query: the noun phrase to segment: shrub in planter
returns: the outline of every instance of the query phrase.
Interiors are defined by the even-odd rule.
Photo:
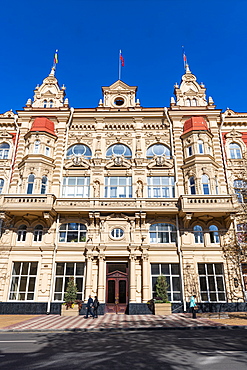
[[[64,300],[65,300],[64,304],[66,307],[66,309],[71,308],[73,308],[75,303],[77,303],[76,301],[77,295],[77,291],[78,293],[77,287],[74,281],[74,278],[72,277],[70,277],[67,286],[66,291],[64,295]]]
[[[156,287],[156,289],[157,297],[155,302],[160,303],[169,303],[168,298],[168,292],[167,294],[168,288],[168,284],[165,276],[163,275],[162,275],[157,278]]]

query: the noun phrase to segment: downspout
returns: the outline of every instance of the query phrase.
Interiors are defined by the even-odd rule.
[[[51,304],[52,299],[54,290],[55,271],[55,266],[57,249],[58,245],[58,236],[60,215],[58,214],[57,213],[56,228],[56,232],[54,246],[53,254],[52,259],[52,267],[51,276],[50,293],[49,298],[47,304],[47,314],[50,314]]]
[[[225,175],[226,182],[228,193],[230,193],[229,183],[228,179],[228,175],[226,162],[225,149],[223,144],[222,131],[222,127],[224,123],[224,118],[225,116],[223,112],[222,115],[222,120],[219,131],[220,141],[222,153],[223,159],[223,163]]]
[[[177,238],[177,245],[179,260],[180,271],[181,281],[181,287],[182,293],[183,307],[185,313],[186,311],[186,303],[184,291],[184,282],[183,265],[183,257],[181,249],[181,244],[179,228],[178,215],[176,215],[176,220]]]
[[[245,295],[245,288],[244,281],[242,273],[242,266],[240,261],[238,260],[239,269],[240,273],[240,277],[242,290],[243,298],[244,302],[246,300]],[[237,228],[236,219],[235,217],[233,222],[234,222],[235,235],[237,236]]]
[[[12,176],[13,170],[15,160],[16,150],[17,152],[17,147],[19,139],[20,129],[17,123],[18,116],[16,113],[14,116],[14,121],[16,129],[17,132],[16,137],[15,143],[14,150],[12,157],[11,166],[8,181],[7,185],[6,194],[9,194],[9,189]]]
[[[184,284],[183,263],[183,257],[181,249],[181,243],[179,227],[178,215],[176,215],[176,219],[177,239],[177,250],[179,258],[179,262],[181,281],[181,287],[182,293],[183,307],[185,313],[186,311],[186,304],[184,290]],[[170,135],[170,140],[171,150],[174,160],[174,166],[175,184],[176,194],[178,198],[179,196],[179,192],[177,176],[177,165],[176,156],[174,152],[173,135],[173,127],[172,120],[170,119],[167,107],[165,107],[164,110],[167,119],[169,123]]]
[[[70,109],[70,114],[66,129],[66,134],[65,143],[64,154],[62,158],[61,170],[60,177],[60,192],[61,192],[62,181],[63,175],[63,171],[64,161],[66,157],[68,143],[68,139],[69,129],[71,125],[72,120],[74,111],[74,109],[72,106]],[[60,198],[60,193],[59,195]]]

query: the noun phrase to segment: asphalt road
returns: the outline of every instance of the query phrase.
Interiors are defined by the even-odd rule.
[[[247,370],[247,331],[243,329],[226,330],[206,329],[208,330],[162,330],[95,332],[25,333],[0,333],[0,370],[59,369],[146,369],[210,370]]]

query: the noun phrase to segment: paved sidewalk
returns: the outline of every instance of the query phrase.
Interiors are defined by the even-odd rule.
[[[126,315],[106,314],[95,319],[91,318],[86,319],[82,316],[72,317],[63,317],[59,315],[39,315],[23,321],[9,325],[6,319],[6,326],[2,326],[0,330],[1,332],[12,331],[53,331],[76,330],[86,331],[95,330],[117,330],[156,329],[197,328],[201,327],[208,328],[224,328],[226,325],[204,318],[192,319],[190,314],[173,314],[168,316],[154,315]]]

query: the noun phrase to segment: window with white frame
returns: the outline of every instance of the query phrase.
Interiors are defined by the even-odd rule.
[[[151,146],[147,149],[146,157],[149,159],[154,158],[152,157],[157,156],[159,157],[164,156],[169,159],[171,158],[171,154],[170,149],[166,146],[162,144],[155,144]]]
[[[230,159],[241,159],[242,157],[242,153],[240,145],[239,145],[236,143],[230,143],[229,145],[229,149]]]
[[[75,144],[68,149],[67,154],[67,158],[70,158],[74,156],[76,157],[80,157],[83,156],[88,159],[91,158],[92,154],[91,149],[87,146],[83,144]]]
[[[202,140],[198,140],[197,145],[198,143],[198,153],[200,154],[204,154],[204,144]]]
[[[239,244],[243,247],[246,247],[247,245],[247,224],[245,223],[239,223],[241,224],[237,224],[237,240]]]
[[[28,177],[27,190],[27,194],[33,194],[34,186],[35,177],[34,174],[30,174]]]
[[[41,194],[46,194],[47,190],[48,180],[47,176],[43,176],[41,180]]]
[[[105,177],[105,197],[108,198],[131,198],[132,196],[132,178],[130,177],[121,177],[113,176],[111,177]]]
[[[44,108],[47,108],[47,100],[44,100],[43,104]]]
[[[43,230],[43,226],[41,225],[36,225],[34,229],[33,236],[33,241],[36,242],[41,242],[42,240]]]
[[[37,273],[38,262],[14,262],[13,264],[11,280],[9,296],[9,300],[24,301],[34,300],[35,289]]]
[[[220,240],[218,228],[216,225],[211,225],[209,226],[210,242],[213,243],[220,243]]]
[[[223,263],[198,263],[198,268],[200,287],[201,302],[225,302],[226,300],[225,288],[223,268]]]
[[[148,198],[175,198],[175,194],[174,177],[168,176],[167,177],[163,176],[153,176],[147,178],[148,184]]]
[[[77,287],[77,300],[83,300],[84,296],[83,292],[84,288],[85,263],[81,262],[56,262],[56,270],[54,290],[54,301],[64,301],[64,294],[66,291],[67,285],[70,277],[73,277],[75,283]]]
[[[87,229],[85,225],[81,223],[66,223],[68,224],[63,224],[60,226],[59,233],[59,242],[66,243],[72,242],[76,243],[81,242],[86,242],[86,235]]]
[[[4,186],[4,179],[0,179],[0,194],[2,194]]]
[[[123,237],[124,233],[123,229],[119,228],[115,228],[111,230],[111,234],[112,238],[117,239],[119,239]]]
[[[202,244],[204,242],[203,231],[202,227],[200,225],[196,225],[193,227],[194,239],[195,243],[198,244]]]
[[[17,241],[20,242],[24,242],[26,239],[27,230],[27,226],[26,225],[22,225],[18,228],[17,235]]]
[[[90,178],[88,177],[64,177],[63,180],[62,197],[74,197],[87,198],[89,197],[89,193],[90,187],[89,189],[90,182]]]
[[[233,185],[235,194],[237,195],[238,201],[238,202],[243,203],[247,203],[247,182],[243,180],[234,180],[234,184]]]
[[[151,263],[151,267],[152,289],[152,294],[154,299],[157,298],[156,289],[156,285],[158,276],[163,275],[166,277],[166,280],[168,284],[168,300],[172,302],[180,302],[181,300],[181,284],[180,277],[179,264],[175,263]]]
[[[34,154],[38,154],[40,149],[40,141],[38,140],[37,139],[34,143],[34,148],[33,152]]]
[[[53,106],[53,100],[50,100],[49,105],[50,108],[54,107]]]
[[[196,194],[196,189],[194,177],[193,176],[189,178],[189,194],[193,195]]]
[[[125,145],[121,144],[115,144],[111,146],[107,149],[106,156],[108,158],[114,156],[119,157],[123,156],[126,158],[131,158],[132,156],[131,150]]]
[[[1,143],[0,146],[0,159],[8,159],[9,152],[10,146],[8,143]]]
[[[150,239],[150,243],[176,243],[177,239],[177,233],[176,228],[173,224],[165,223],[157,223],[150,226],[149,231]]]
[[[205,195],[209,195],[210,193],[209,178],[208,176],[204,174],[205,175],[202,175],[201,179],[202,189],[202,193]]]

